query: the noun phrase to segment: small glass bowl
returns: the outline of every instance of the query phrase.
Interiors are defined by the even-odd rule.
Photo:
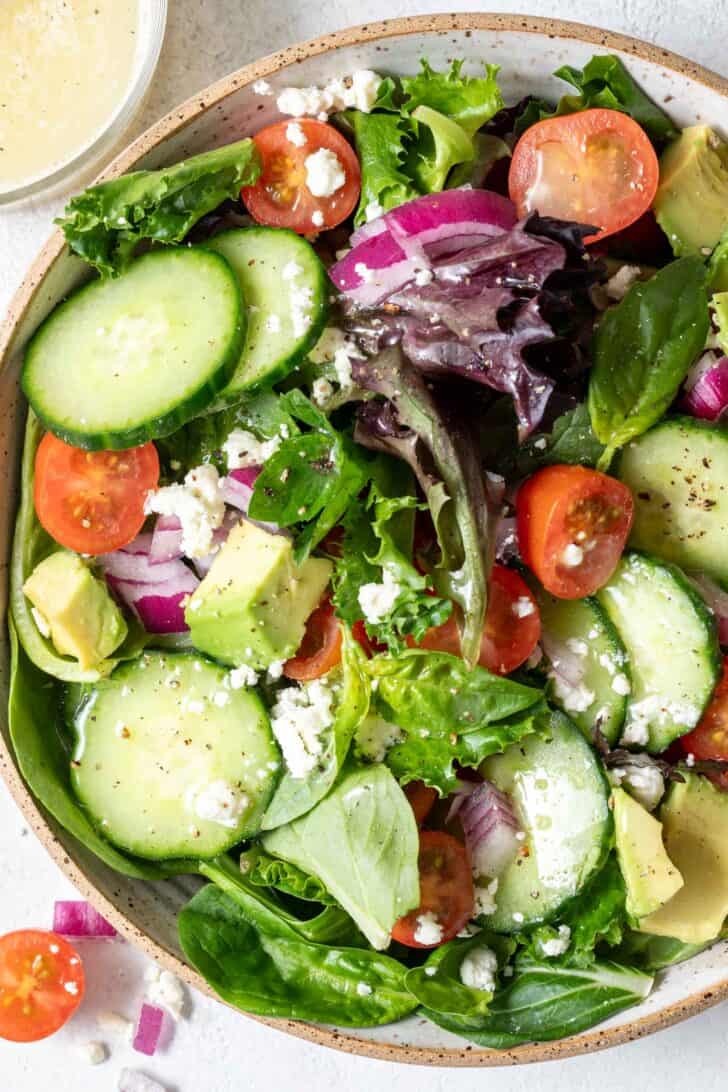
[[[139,9],[138,42],[133,75],[124,97],[97,136],[68,161],[48,174],[14,189],[0,192],[0,207],[40,194],[45,194],[69,181],[78,173],[87,172],[118,144],[141,107],[157,66],[164,37],[167,17],[167,0],[140,0]]]

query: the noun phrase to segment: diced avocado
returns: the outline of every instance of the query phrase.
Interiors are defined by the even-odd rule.
[[[672,784],[661,811],[665,844],[668,855],[683,876],[684,886],[661,908],[640,921],[639,930],[677,939],[689,944],[703,944],[719,936],[728,911],[728,794],[722,793],[705,778],[696,774],[685,774],[685,782]]]
[[[39,615],[36,619],[40,628],[46,623],[53,644],[59,654],[74,657],[83,669],[91,668],[112,654],[124,640],[127,634],[127,625],[119,608],[112,598],[104,581],[95,577],[80,557],[71,551],[59,551],[52,554],[38,565],[24,583],[23,590]]]
[[[728,225],[728,144],[708,126],[693,126],[684,129],[680,136],[663,153],[660,163],[660,182],[654,201],[654,209],[658,222],[665,232],[676,255],[707,255],[717,245]]]
[[[629,914],[636,918],[642,918],[663,906],[683,885],[683,878],[668,856],[662,841],[662,824],[624,790],[616,787],[613,793],[615,831],[617,855],[627,891],[626,907]]]
[[[333,566],[327,559],[309,558],[299,567],[294,563],[292,542],[287,537],[270,533],[247,521],[242,521],[231,532],[204,579],[190,598],[185,614],[194,647],[223,662],[236,665],[246,664],[257,670],[265,668],[274,661],[288,658],[298,649],[303,637],[307,619],[320,601],[331,576]]]
[[[728,293],[728,232],[726,230],[712,254],[708,266],[708,288],[711,293]]]

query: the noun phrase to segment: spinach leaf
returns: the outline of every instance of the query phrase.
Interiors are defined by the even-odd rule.
[[[712,946],[715,940],[702,944],[689,944],[673,938],[628,930],[622,943],[613,954],[616,959],[639,965],[643,970],[653,973],[689,959]]]
[[[711,295],[728,292],[728,230],[723,235],[711,254],[708,264],[708,276],[709,290]]]
[[[593,342],[593,366],[590,377],[588,403],[592,424],[597,438],[607,446],[598,463],[600,469],[607,469],[616,450],[657,422],[673,401],[691,365],[704,346],[709,328],[705,265],[698,257],[687,257],[676,260],[659,271],[648,281],[634,284],[620,303],[605,314],[596,331]]]
[[[318,878],[354,920],[374,948],[385,948],[389,942],[391,930],[396,920],[419,904],[418,837],[412,811],[402,791],[388,769],[380,765],[346,770],[338,783],[314,809],[295,821],[263,836],[263,847],[269,853],[288,861]]]
[[[117,872],[137,879],[159,879],[171,872],[168,868],[133,858],[116,849],[99,835],[72,792],[69,775],[70,756],[64,747],[61,734],[61,697],[59,685],[35,666],[19,643],[13,618],[9,622],[11,665],[8,719],[10,737],[19,769],[32,794],[47,812],[84,847]],[[195,871],[176,861],[174,872]]]
[[[550,1041],[575,1034],[644,999],[652,989],[653,977],[637,969],[611,962],[595,962],[584,968],[569,966],[550,961],[541,963],[526,955],[519,955],[515,961],[513,978],[506,979],[491,1001],[488,1015],[479,1020],[452,1016],[425,1009],[423,1013],[440,1026],[486,1047],[502,1049],[531,1041]]]
[[[224,891],[211,883],[198,892],[181,912],[178,921],[180,941],[186,957],[223,999],[246,1012],[269,1016],[317,1021],[344,1026],[371,1026],[392,1022],[404,1017],[416,1007],[416,1001],[404,986],[404,969],[396,960],[371,950],[312,943],[302,938],[285,920],[264,908],[242,884]]]
[[[290,863],[266,854],[259,845],[255,845],[240,856],[240,871],[250,883],[256,886],[273,888],[287,895],[306,901],[321,903],[323,905],[336,905],[335,901],[320,880],[306,873]]]
[[[54,221],[60,225],[71,249],[105,276],[117,276],[126,268],[138,243],[143,239],[169,244],[180,242],[198,220],[229,198],[238,199],[241,187],[255,183],[261,171],[258,154],[252,139],[244,139],[156,171],[138,171],[91,187],[72,199],[66,207],[64,216]]]
[[[263,819],[262,829],[270,830],[290,822],[309,811],[324,797],[333,784],[346,757],[356,728],[366,715],[369,707],[369,680],[364,667],[364,652],[345,627],[343,631],[342,662],[342,676],[340,682],[334,684],[336,703],[333,723],[321,736],[321,752],[315,768],[305,778],[294,778],[288,770],[283,774]]]
[[[542,466],[557,464],[582,465],[596,467],[604,452],[604,446],[597,438],[592,427],[588,407],[583,402],[555,419],[550,435],[537,434],[530,436],[517,452],[516,459],[517,471],[524,476],[533,473]]]
[[[127,615],[128,635],[112,657],[108,658],[92,669],[83,669],[76,659],[59,655],[51,640],[40,633],[23,590],[25,580],[42,560],[60,548],[41,526],[36,515],[34,501],[34,468],[36,451],[45,430],[29,407],[26,426],[21,475],[21,500],[14,533],[9,580],[10,611],[17,637],[30,660],[46,674],[67,682],[93,682],[110,673],[119,661],[136,657],[150,639],[137,620]]]
[[[487,1016],[493,993],[463,985],[459,971],[464,958],[474,949],[487,947],[496,954],[500,971],[506,965],[516,948],[516,942],[512,938],[481,932],[470,938],[454,940],[434,950],[423,965],[409,970],[405,979],[407,987],[426,1009],[447,1015],[477,1020]]]
[[[439,73],[432,69],[427,60],[420,61],[422,71],[415,77],[401,79],[402,87],[406,97],[404,110],[410,114],[423,105],[453,120],[471,137],[503,107],[504,103],[497,82],[498,65],[485,65],[485,77],[473,77],[462,74],[463,60],[454,60],[448,72]]]
[[[540,727],[540,716],[545,708],[540,691],[494,675],[479,666],[469,671],[461,659],[445,653],[411,650],[396,656],[375,657],[368,666],[377,686],[372,695],[375,709],[386,721],[397,725],[406,736],[387,751],[386,762],[401,784],[420,779],[446,796],[457,787],[455,764],[476,768],[489,755],[500,752]]]
[[[352,126],[355,143],[361,167],[361,196],[355,219],[355,225],[359,226],[368,220],[367,208],[380,208],[385,212],[421,194],[413,178],[406,173],[404,167],[413,138],[412,124],[400,114],[376,111],[365,113],[358,111],[347,112],[346,117]]]
[[[340,520],[351,501],[363,488],[369,476],[368,463],[363,452],[344,434],[335,429],[326,416],[313,405],[300,390],[292,390],[280,398],[282,408],[297,420],[310,427],[311,431],[297,434],[283,441],[279,448],[267,461],[256,481],[249,508],[251,518],[288,527],[304,524],[297,538],[294,554],[297,564],[306,559],[311,551]]]

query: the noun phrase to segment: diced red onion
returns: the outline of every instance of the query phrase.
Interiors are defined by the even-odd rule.
[[[257,479],[260,474],[262,467],[258,466],[251,466],[247,467],[239,468],[230,471],[228,476],[234,479],[238,482],[248,487],[253,488]]]
[[[464,793],[457,812],[464,832],[466,845],[475,874],[492,878],[499,877],[516,856],[519,848],[519,823],[509,798],[487,780]]]
[[[728,593],[709,577],[704,574],[692,572],[688,574],[690,579],[714,614],[718,625],[719,640],[721,644],[728,645]]]
[[[158,1006],[143,1002],[141,1008],[132,1044],[134,1049],[140,1053],[150,1056],[154,1056],[160,1039],[164,1018],[164,1011]]]
[[[153,633],[180,633],[189,630],[185,621],[183,602],[199,585],[199,580],[182,560],[177,559],[152,563],[150,555],[153,535],[144,533],[122,550],[99,556],[98,560],[112,589],[120,600],[134,611],[147,631]]]
[[[231,474],[221,480],[221,490],[223,499],[225,503],[233,507],[246,514],[253,494],[253,489],[250,485],[246,484]]]
[[[422,262],[408,257],[388,231],[366,239],[330,268],[329,273],[336,287],[363,307],[371,307],[387,298],[415,276],[417,269],[422,267]]]
[[[156,1081],[139,1071],[128,1068],[123,1068],[120,1074],[117,1088],[119,1092],[166,1092],[165,1088]]]
[[[688,373],[681,403],[682,409],[702,420],[715,421],[722,417],[728,407],[728,357],[719,355],[713,351],[704,352]]]
[[[179,559],[152,563],[150,553],[139,553],[131,554],[120,550],[107,554],[99,555],[97,559],[107,577],[113,578],[117,580],[130,581],[141,584],[157,584],[178,578],[181,573],[180,566],[186,568]]]
[[[61,900],[54,903],[53,931],[63,936],[82,938],[112,938],[117,936],[117,932],[114,927],[87,902],[79,900]]]
[[[368,221],[355,230],[351,236],[349,241],[352,248],[369,238],[382,233],[387,230],[385,215],[382,215]]]
[[[149,562],[154,565],[179,558],[183,556],[182,546],[183,536],[181,521],[176,516],[159,516],[155,525],[149,553]]]

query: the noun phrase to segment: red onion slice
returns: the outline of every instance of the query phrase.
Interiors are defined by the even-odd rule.
[[[691,582],[696,588],[714,614],[718,625],[719,642],[724,645],[728,644],[728,593],[709,577],[702,573],[689,572],[688,576]]]
[[[520,845],[519,834],[519,823],[509,798],[498,790],[491,782],[483,781],[464,794],[457,812],[464,832],[466,844],[475,876],[494,878],[499,877],[517,855]]]
[[[702,420],[713,421],[719,420],[728,408],[728,357],[719,355],[711,350],[702,354],[688,374],[681,403],[681,407],[690,414]]]
[[[253,488],[249,485],[232,476],[234,472],[221,480],[221,490],[223,499],[226,504],[231,506],[246,514],[253,494]]]
[[[63,936],[81,938],[98,938],[109,939],[117,936],[117,930],[86,901],[76,900],[63,900],[54,902],[53,931]]]
[[[164,1011],[158,1006],[143,1002],[141,1008],[132,1044],[133,1049],[148,1056],[153,1056],[157,1050],[164,1020]]]
[[[229,472],[228,476],[234,479],[238,482],[252,489],[261,471],[262,467],[258,466],[251,466],[234,469]]]
[[[181,523],[176,516],[159,516],[156,522],[149,552],[149,561],[153,565],[183,557],[182,548],[183,535]]]

